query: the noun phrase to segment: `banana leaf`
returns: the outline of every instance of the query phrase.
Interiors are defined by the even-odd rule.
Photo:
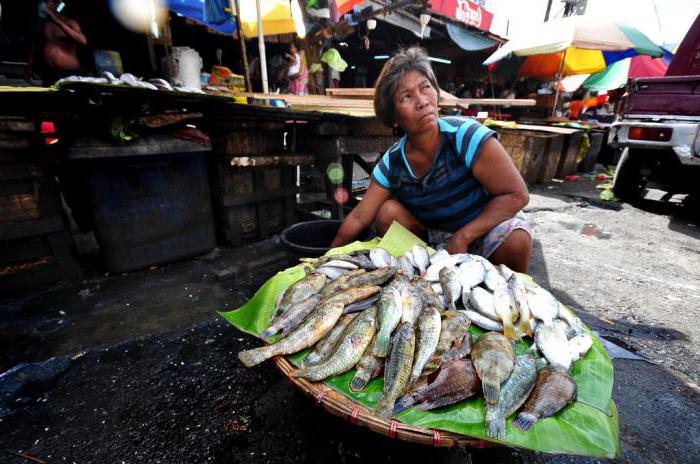
[[[485,417],[483,399],[479,396],[448,407],[430,411],[422,411],[412,408],[398,414],[395,419],[411,425],[453,432],[509,446],[545,452],[588,456],[600,458],[615,458],[620,456],[618,417],[616,406],[611,398],[613,381],[613,366],[611,360],[597,338],[586,328],[595,342],[586,356],[572,365],[571,372],[577,386],[577,401],[566,407],[553,417],[538,421],[529,432],[522,432],[511,425],[511,418],[507,421],[506,436],[502,442],[486,436],[484,422]],[[250,300],[237,310],[220,313],[230,323],[244,332],[257,336],[266,328],[278,294],[305,275],[303,264],[280,272],[266,282]],[[367,242],[355,242],[346,246],[331,250],[329,254],[347,253],[356,250],[381,246],[394,255],[399,255],[415,244],[425,245],[422,241],[398,224],[394,224],[381,241],[377,239]],[[372,408],[381,395],[383,386],[383,378],[373,379],[364,391],[355,393],[349,390],[349,384],[354,374],[353,370],[328,379],[324,382],[332,388],[366,407]],[[521,353],[528,348],[531,342],[517,342],[516,352]],[[288,358],[295,364],[306,355],[309,349]],[[471,326],[472,338],[476,339],[483,331]]]

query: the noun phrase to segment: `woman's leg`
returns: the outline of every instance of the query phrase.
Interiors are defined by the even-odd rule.
[[[510,233],[506,239],[491,255],[488,259],[495,265],[504,264],[514,271],[522,273],[527,273],[532,249],[532,237],[528,232],[522,229],[515,229]]]
[[[424,237],[426,233],[426,229],[401,203],[394,199],[390,199],[383,203],[380,207],[375,219],[375,227],[378,234],[383,236],[387,232],[393,221],[400,223],[404,227],[420,237]]]

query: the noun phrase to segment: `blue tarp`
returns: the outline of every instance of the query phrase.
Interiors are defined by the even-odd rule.
[[[460,26],[453,25],[448,23],[447,26],[447,32],[451,39],[461,48],[468,51],[478,51],[493,47],[498,43],[496,41],[484,36],[481,34],[468,30]]]
[[[233,34],[237,29],[235,21],[231,16],[225,21],[219,24],[215,24],[204,20],[205,0],[168,0],[168,6],[170,10],[176,13],[198,22],[222,33],[227,34]],[[213,3],[221,3],[219,0]],[[209,16],[216,16],[214,15],[206,15]]]

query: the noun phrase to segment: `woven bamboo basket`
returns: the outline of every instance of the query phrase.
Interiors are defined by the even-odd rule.
[[[292,377],[292,373],[295,369],[285,357],[277,356],[274,361],[277,367],[295,387],[314,399],[316,403],[335,416],[348,420],[351,424],[366,427],[373,431],[389,437],[420,444],[441,447],[481,448],[498,446],[487,441],[445,431],[414,426],[391,419],[382,419],[375,416],[365,407],[356,403],[323,383],[314,383],[302,378]]]

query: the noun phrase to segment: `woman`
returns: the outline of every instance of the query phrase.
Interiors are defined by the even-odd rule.
[[[284,55],[291,62],[287,72],[287,78],[289,82],[289,93],[297,95],[307,95],[308,69],[302,64],[300,55],[296,46],[294,43],[289,43],[289,52]]]
[[[347,244],[374,221],[378,233],[383,235],[394,220],[426,240],[434,247],[446,240],[446,249],[451,253],[476,253],[488,258],[495,264],[505,264],[519,272],[527,272],[532,244],[530,227],[519,212],[528,203],[529,197],[526,185],[492,131],[473,120],[455,117],[438,118],[439,87],[424,50],[414,47],[400,52],[386,63],[376,83],[374,104],[377,117],[386,125],[402,129],[405,135],[385,153],[375,168],[367,191],[362,200],[345,219],[332,243],[333,247]]]

